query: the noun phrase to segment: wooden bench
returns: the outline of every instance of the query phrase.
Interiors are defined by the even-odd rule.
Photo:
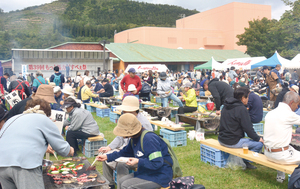
[[[284,172],[288,174],[292,174],[295,168],[299,166],[297,165],[285,165],[274,163],[268,160],[266,156],[262,154],[258,154],[258,156],[253,156],[255,155],[251,154],[256,152],[249,151],[249,153],[248,154],[244,154],[242,148],[230,148],[222,146],[218,141],[219,140],[211,139],[206,139],[208,140],[204,140],[200,141],[200,143],[205,145],[222,151],[248,160],[262,165],[270,168]]]

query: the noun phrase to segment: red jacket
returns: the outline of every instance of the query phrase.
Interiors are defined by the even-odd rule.
[[[134,78],[131,78],[129,74],[125,76],[124,75],[123,79],[122,79],[120,84],[123,91],[125,90],[127,92],[128,87],[130,84],[134,84],[137,90],[138,93],[142,88],[141,79],[136,75],[135,74]]]

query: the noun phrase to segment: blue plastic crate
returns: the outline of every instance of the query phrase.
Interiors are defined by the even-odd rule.
[[[110,121],[114,123],[117,123],[118,121],[118,119],[116,119],[110,118]]]
[[[178,115],[178,110],[171,110],[171,118],[175,118],[176,116],[177,113]]]
[[[155,105],[148,105],[147,104],[143,105],[144,108],[153,107]]]
[[[90,112],[96,112],[96,108],[92,106],[88,105],[86,105],[86,110],[88,110]]]
[[[225,166],[227,162],[226,160],[221,161],[217,161],[213,159],[211,159],[201,155],[201,161],[205,162],[206,163],[211,163],[209,164],[217,166],[221,168],[225,167]]]
[[[82,151],[85,156],[89,158],[90,157],[92,157],[98,155],[98,149],[102,147],[107,146],[107,141],[108,140],[104,139],[101,141],[92,141],[86,140],[85,143],[85,147],[86,148],[82,149]]]
[[[266,117],[267,113],[269,113],[269,111],[263,111],[263,120],[265,120],[265,115]]]
[[[207,159],[211,159],[215,161],[226,161],[229,156],[229,154],[220,150],[214,148],[201,144],[200,147],[200,153],[202,158],[202,156],[205,157]]]
[[[171,146],[171,147],[186,146],[187,144],[187,140],[185,139],[186,140],[174,141],[169,141],[169,142]]]
[[[112,112],[110,112],[109,117],[112,119],[117,119],[121,116],[119,114]]]
[[[173,131],[166,129],[160,129],[160,135],[161,135],[166,139],[170,141],[168,142],[175,141],[182,141],[187,139],[187,136],[186,131],[182,130],[183,131]]]
[[[119,91],[114,91],[114,96],[118,96],[119,95]]]
[[[263,135],[264,133],[264,127],[263,123],[255,123],[257,124],[253,124],[254,131],[258,134]],[[248,137],[247,133],[245,133],[245,136]]]
[[[113,172],[113,178],[116,185],[117,185],[117,172],[115,169]],[[129,170],[129,174],[133,173],[135,171],[130,169]]]
[[[110,113],[110,109],[109,108],[105,109],[96,108],[96,115],[99,117],[109,117]]]

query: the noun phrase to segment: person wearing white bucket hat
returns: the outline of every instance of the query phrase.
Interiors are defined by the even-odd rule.
[[[142,125],[146,130],[153,131],[151,124],[148,119],[139,112],[139,100],[134,96],[127,96],[123,101],[121,106],[117,107],[117,109],[122,111],[124,113],[130,113],[136,116],[136,117]],[[129,169],[134,169],[124,163],[118,163],[116,166],[116,162],[109,162],[111,163],[104,162],[103,165],[103,174],[106,179],[110,182],[110,187],[114,189],[113,170],[116,169],[117,171],[117,177],[119,178],[129,173]],[[128,144],[129,140],[128,138],[125,138],[118,136],[106,147],[101,147],[98,152],[108,153],[106,152],[111,153],[115,151],[119,151],[125,146]]]
[[[122,99],[123,101],[125,97],[130,96],[135,96],[135,94],[133,94],[133,91],[137,90],[136,89],[136,88],[134,84],[130,84],[128,87],[128,89],[126,93],[125,92]]]
[[[60,86],[57,86],[53,88],[54,96],[54,97],[56,101],[56,103],[52,103],[51,105],[51,109],[56,110],[62,111],[62,109],[60,107],[61,101],[63,101],[63,94],[61,90]]]

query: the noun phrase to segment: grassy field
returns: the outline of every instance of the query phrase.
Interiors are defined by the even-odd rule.
[[[184,176],[195,176],[195,183],[204,185],[207,189],[214,188],[229,188],[227,189],[238,188],[248,189],[257,188],[268,189],[287,188],[288,183],[286,179],[282,184],[277,182],[276,179],[277,171],[257,164],[253,164],[258,168],[255,170],[241,170],[235,171],[230,169],[224,168],[219,168],[205,163],[200,160],[200,143],[196,141],[191,141],[187,138],[187,146],[181,147],[175,147],[174,150],[179,160],[182,171]],[[112,131],[116,124],[110,122],[108,117],[105,118],[97,117],[95,113],[92,113],[99,126],[99,130],[103,133],[109,144],[115,137]],[[96,166],[98,171],[102,173],[102,163],[97,161]],[[212,138],[217,139],[216,135],[211,134],[204,137],[208,138]],[[95,158],[87,158],[91,163]],[[194,128],[186,128],[186,131],[191,130]],[[51,160],[54,160],[54,158],[51,154]],[[80,152],[78,156],[83,156]],[[60,156],[59,159],[63,159]],[[156,131],[157,133],[160,131]]]

